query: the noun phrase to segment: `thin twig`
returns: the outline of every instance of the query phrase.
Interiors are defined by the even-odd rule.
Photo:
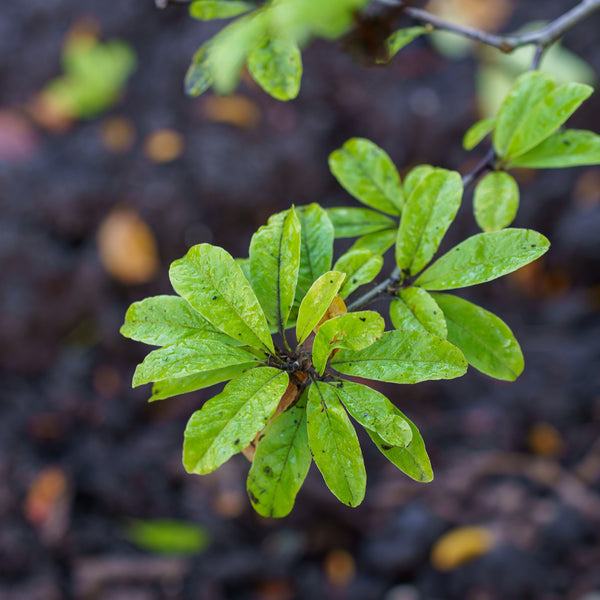
[[[451,32],[496,48],[508,54],[517,48],[528,45],[534,45],[545,48],[561,37],[565,32],[600,8],[600,0],[582,0],[579,4],[547,25],[535,31],[517,35],[498,35],[489,33],[470,27],[447,22],[422,9],[406,6],[404,10],[405,14],[423,23],[429,24],[436,29]],[[389,6],[404,6],[404,2],[400,0],[377,0]]]
[[[384,293],[387,293],[388,289],[402,280],[402,274],[399,268],[396,265],[390,276],[376,286],[348,305],[348,311],[356,310],[364,306]]]
[[[478,177],[487,171],[494,169],[495,153],[494,148],[490,148],[487,154],[467,173],[462,177],[463,187],[466,189],[475,182]]]

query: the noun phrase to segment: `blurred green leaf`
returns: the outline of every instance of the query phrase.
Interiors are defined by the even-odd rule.
[[[364,235],[357,239],[350,249],[350,251],[359,250],[369,250],[376,254],[382,255],[394,245],[397,234],[397,228],[389,229]]]
[[[425,165],[419,165],[411,169],[404,178],[402,185],[403,185],[404,198],[408,199],[416,187],[425,176],[434,171],[434,166],[423,164]]]
[[[302,62],[300,48],[293,42],[285,39],[267,38],[248,52],[248,68],[252,76],[265,92],[279,100],[286,101],[295,98],[299,93],[302,74]]]
[[[471,150],[475,147],[494,129],[496,122],[496,118],[484,118],[486,119],[479,120],[468,129],[463,138],[463,148],[466,150]]]
[[[235,0],[195,0],[190,5],[189,10],[190,16],[198,20],[207,21],[215,19],[224,19],[234,17],[253,9],[257,6],[251,3]]]
[[[487,232],[500,230],[510,225],[513,221],[517,213],[519,205],[519,188],[517,183],[511,175],[502,171],[487,173],[476,185],[473,198],[474,214],[477,223],[482,230]]]
[[[210,48],[209,43],[205,43],[198,49],[194,55],[191,63],[186,73],[184,81],[184,87],[186,94],[195,97],[200,95],[208,89],[213,83],[213,79],[211,70],[210,55]]]
[[[169,519],[156,519],[154,520],[130,520],[126,527],[125,534],[128,540],[137,546],[154,554],[171,555],[195,555],[206,549],[210,542],[210,536],[204,528],[192,523]]]
[[[418,26],[404,28],[396,31],[385,41],[388,49],[388,55],[387,60],[378,61],[383,63],[387,62],[399,52],[403,48],[418,37],[429,32],[428,27]]]

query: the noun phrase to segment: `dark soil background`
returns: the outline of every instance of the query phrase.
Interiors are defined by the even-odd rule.
[[[464,153],[460,136],[476,118],[474,57],[450,61],[420,40],[406,49],[389,68],[365,68],[333,44],[316,43],[306,51],[302,90],[296,102],[278,103],[246,81],[238,91],[256,119],[237,125],[215,121],[210,95],[194,100],[183,96],[182,81],[192,53],[217,27],[192,21],[181,6],[160,11],[149,1],[107,3],[96,0],[29,0],[3,3],[0,18],[0,592],[1,600],[315,599],[350,600],[597,600],[600,596],[600,178],[599,168],[520,173],[522,204],[516,225],[538,229],[553,241],[548,255],[535,266],[467,294],[507,321],[523,346],[526,372],[513,384],[494,381],[473,371],[457,381],[390,387],[389,396],[422,430],[437,477],[429,485],[413,483],[387,463],[367,438],[363,440],[369,480],[366,500],[357,510],[343,507],[330,495],[314,466],[290,516],[277,522],[255,516],[245,495],[246,460],[238,456],[214,474],[202,478],[185,474],[180,459],[184,423],[212,392],[203,392],[148,405],[148,389],[130,390],[130,376],[148,348],[120,337],[118,331],[128,304],[151,294],[170,293],[168,265],[194,243],[209,241],[245,257],[251,235],[274,211],[315,201],[328,205],[352,203],[327,170],[327,155],[351,136],[367,136],[386,149],[401,169],[422,161],[466,172],[485,150]],[[88,17],[100,23],[102,39],[121,38],[134,47],[139,63],[121,102],[96,119],[76,123],[64,131],[51,131],[37,124],[31,100],[59,72],[62,37],[76,21]],[[97,242],[98,228],[116,206],[133,210],[153,231],[161,264],[151,281],[134,286],[111,276],[101,263]],[[206,550],[188,558],[153,554],[129,541],[126,526],[130,519],[178,519],[204,527],[212,539]],[[464,532],[455,547],[463,562],[444,572],[430,554],[445,532],[472,525],[492,533],[494,545],[469,562],[469,546],[481,544],[481,535]],[[564,43],[600,73],[600,14],[567,33]],[[144,150],[147,136],[165,127],[181,134],[184,151],[171,162],[155,163]],[[533,19],[554,18],[576,2],[519,1],[507,30]],[[124,117],[137,134],[132,148],[116,154],[102,142],[103,126],[110,117]],[[572,119],[572,126],[600,130],[600,95],[596,94]],[[477,232],[468,201],[449,235],[448,244]]]

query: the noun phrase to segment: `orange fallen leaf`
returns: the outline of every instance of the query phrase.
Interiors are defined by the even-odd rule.
[[[548,423],[536,423],[529,431],[527,437],[528,444],[531,450],[536,454],[549,457],[557,457],[561,452],[563,448],[563,438],[555,427]]]
[[[104,119],[101,124],[99,132],[100,138],[104,146],[110,151],[114,153],[123,153],[131,149],[135,141],[136,135],[135,127],[130,119],[115,116]]]
[[[180,133],[174,130],[173,129],[159,129],[151,133],[144,139],[143,146],[143,150],[148,159],[156,163],[168,163],[180,157],[184,149],[184,138]]]
[[[97,242],[101,263],[110,275],[125,284],[140,284],[150,281],[155,275],[159,268],[159,258],[154,235],[148,226],[140,217],[136,211],[126,208],[114,208],[100,225],[97,235]]]
[[[354,558],[348,551],[341,549],[334,549],[325,556],[324,563],[324,568],[327,579],[332,584],[337,587],[345,587],[354,579],[356,572],[356,563]]]
[[[204,101],[202,107],[203,113],[210,121],[226,123],[236,126],[243,129],[250,129],[258,125],[261,117],[260,110],[255,103],[241,95],[233,95],[228,97],[212,96],[208,96]]]
[[[471,526],[455,528],[440,537],[435,544],[431,553],[431,562],[438,571],[448,572],[456,569],[486,554],[493,548],[495,541],[494,535],[488,528]]]

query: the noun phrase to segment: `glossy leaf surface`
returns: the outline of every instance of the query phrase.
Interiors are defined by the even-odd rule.
[[[285,39],[267,38],[248,53],[248,68],[255,81],[269,94],[276,99],[284,101],[291,100],[297,96],[300,88],[302,73],[302,62],[300,49],[294,42]]]
[[[149,402],[160,400],[206,388],[211,386],[234,378],[251,368],[256,367],[256,362],[248,362],[235,365],[213,369],[195,374],[177,378],[171,378],[158,381],[153,384],[151,397],[149,398]]]
[[[201,410],[195,412],[189,420],[184,434],[183,463],[186,470],[192,473],[203,474],[213,471],[235,454],[245,448],[259,431],[264,427],[275,410],[288,385],[288,375],[280,370],[269,367],[263,367],[250,370],[227,384],[222,392],[205,403]]]
[[[216,328],[196,311],[182,298],[178,296],[161,295],[144,299],[131,305],[127,311],[124,323],[119,332],[124,336],[151,345],[163,346],[173,344],[191,335],[199,335],[203,334],[208,338],[220,338],[224,340],[228,337]]]
[[[486,174],[476,185],[473,198],[475,220],[480,228],[487,232],[500,230],[510,225],[515,218],[519,205],[519,190],[518,185],[512,176],[502,170]]]
[[[133,379],[133,387],[155,381],[184,377],[207,371],[249,363],[259,364],[262,360],[254,354],[243,348],[229,345],[215,340],[199,338],[191,336],[175,344],[164,347],[149,353],[141,364],[136,368]]]
[[[383,333],[385,325],[383,318],[375,311],[360,311],[352,313],[347,313],[328,320],[320,325],[313,343],[312,358],[315,369],[322,375],[331,352],[339,348],[345,348],[353,350],[360,350],[367,347],[377,340]]]
[[[278,415],[266,428],[257,446],[247,483],[248,494],[254,508],[260,515],[267,517],[284,517],[292,510],[296,496],[308,472],[312,459],[308,443],[306,415],[306,393],[293,407]]]
[[[435,169],[423,176],[406,201],[399,227],[395,253],[397,266],[403,271],[408,271],[412,275],[418,273],[432,258],[448,228],[452,222],[460,205],[463,188],[460,175],[456,172],[439,169]]]
[[[336,238],[342,238],[355,237],[385,230],[397,228],[397,222],[389,217],[373,210],[361,208],[335,207],[327,210],[327,213],[331,221],[334,226]]]
[[[394,245],[397,235],[397,229],[388,229],[378,232],[364,235],[357,239],[355,243],[351,246],[350,250],[362,250],[367,249],[377,254],[382,255]]]
[[[549,247],[549,242],[544,236],[534,231],[525,229],[505,229],[500,231],[474,235],[447,252],[421,274],[415,283],[427,290],[446,290],[470,286],[486,282],[507,274],[533,261],[546,252]]]
[[[396,447],[387,443],[375,432],[367,430],[372,440],[383,454],[399,469],[414,480],[422,482],[429,482],[433,480],[433,473],[422,436],[416,427],[404,414],[394,407],[394,412],[407,422],[412,431],[412,439],[409,445],[405,447]]]
[[[415,330],[428,332],[442,338],[447,338],[447,329],[443,313],[431,295],[423,289],[416,287],[408,287],[399,291],[398,296],[390,305],[390,318],[395,328],[399,330]]]
[[[382,381],[401,383],[415,383],[426,380],[455,378],[465,373],[467,364],[460,350],[441,338],[422,331],[386,331],[380,339],[365,349],[356,351],[342,349],[329,361],[333,368],[344,374]]]
[[[525,114],[519,125],[515,130],[506,150],[505,157],[512,158],[519,156],[534,147],[558,129],[593,92],[593,88],[584,84],[574,83],[567,83],[555,88]]]
[[[400,416],[391,402],[381,393],[371,388],[361,384],[348,381],[341,381],[330,385],[352,417],[364,427],[376,433],[389,444],[400,447],[406,447],[412,441],[412,431],[406,419]]]
[[[419,165],[410,170],[405,177],[402,183],[405,198],[408,199],[418,184],[425,176],[434,171],[435,167],[425,164],[423,165]]]
[[[199,312],[210,322],[233,338],[252,347],[265,348],[273,352],[273,344],[265,315],[254,292],[242,272],[241,268],[229,254],[221,248],[207,244],[200,244],[191,248],[184,257],[172,263],[169,273],[172,285],[176,292],[185,298],[193,308]]]
[[[342,286],[339,291],[339,295],[344,299],[348,297],[352,292],[360,286],[371,282],[379,273],[383,265],[383,260],[382,256],[367,249],[358,249],[349,251],[340,257],[334,266],[334,270],[345,273],[346,277]]]
[[[469,363],[481,372],[497,379],[513,381],[519,376],[524,367],[524,360],[520,347],[511,330],[500,318],[488,311],[472,303],[451,294],[435,294],[434,297],[443,311],[448,326],[448,340],[462,350]]]
[[[507,151],[525,118],[543,98],[556,87],[553,78],[547,74],[536,70],[525,73],[518,78],[515,84],[504,100],[498,112],[493,137],[493,144],[497,154],[501,157],[505,156]]]
[[[294,301],[300,263],[301,231],[300,223],[293,208],[289,210],[271,217],[267,225],[262,227],[253,235],[250,246],[250,269],[252,286],[267,318],[268,323],[279,332],[283,334]]]
[[[299,309],[296,330],[296,334],[298,345],[302,343],[321,319],[342,285],[345,275],[336,271],[329,271],[317,279],[311,287],[302,301]]]
[[[353,196],[365,205],[391,215],[400,215],[404,200],[399,174],[387,153],[369,140],[362,138],[352,138],[339,149],[333,152],[329,158],[329,166],[331,171],[341,185]]]
[[[567,129],[567,130],[555,133],[527,152],[509,162],[508,167],[547,168],[558,168],[600,164],[600,135],[586,130]]]
[[[329,385],[315,381],[309,388],[309,399],[307,409],[307,426],[309,443],[313,458],[327,485],[332,492],[340,501],[349,506],[354,507],[360,504],[364,497],[366,486],[366,474],[361,450],[356,433],[346,413],[335,392]]]
[[[300,264],[296,291],[295,306],[296,313],[300,303],[313,283],[322,275],[331,269],[333,254],[334,228],[324,209],[314,202],[313,204],[297,208],[296,212],[301,225],[301,243]]]

